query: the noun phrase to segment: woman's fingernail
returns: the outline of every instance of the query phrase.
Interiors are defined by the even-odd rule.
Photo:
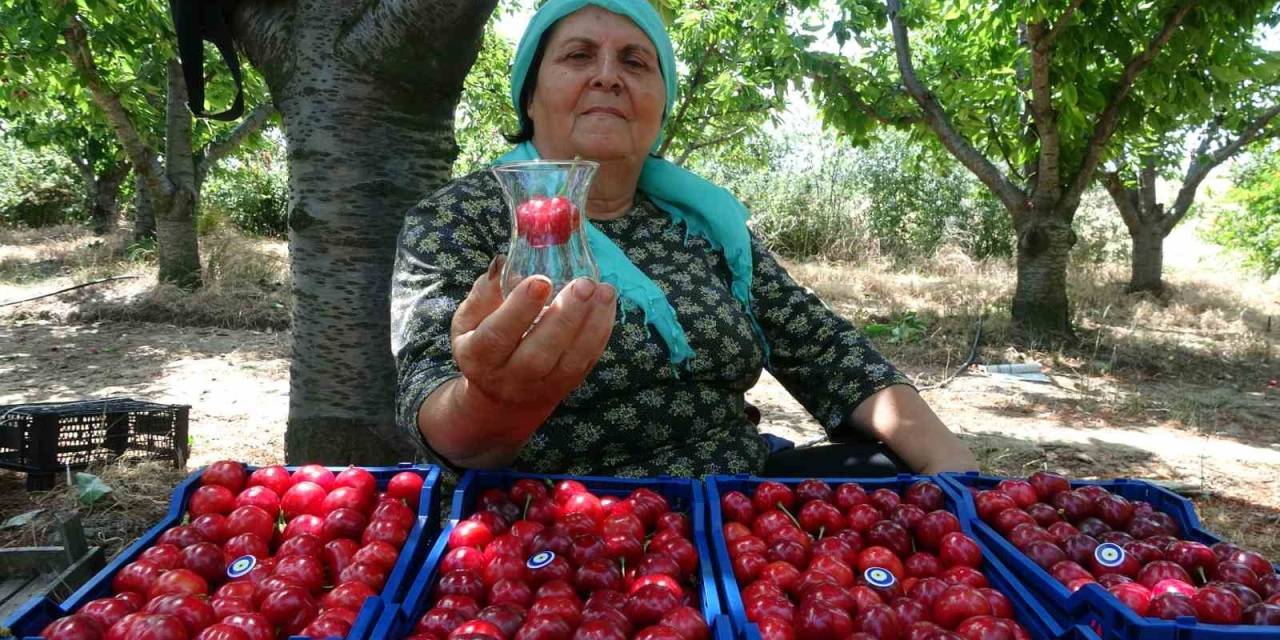
[[[597,289],[597,284],[592,280],[583,278],[576,281],[573,285],[573,292],[580,300],[584,301],[589,300]]]
[[[492,260],[488,270],[488,279],[492,281],[496,279],[499,275],[505,262],[505,256],[500,254]]]
[[[551,289],[551,284],[547,279],[540,277],[533,277],[528,285],[528,292],[534,297],[540,300],[545,300]]]
[[[596,301],[601,304],[612,304],[616,298],[616,289],[611,285],[605,283],[598,287],[598,291],[596,295]]]

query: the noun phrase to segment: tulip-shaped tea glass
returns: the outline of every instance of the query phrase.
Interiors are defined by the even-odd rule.
[[[500,184],[511,215],[512,236],[501,278],[502,291],[504,298],[528,276],[540,274],[550,279],[554,288],[548,302],[566,285],[576,278],[599,280],[599,270],[590,251],[584,227],[584,212],[587,194],[599,164],[589,161],[547,161],[539,160],[500,165],[491,169]]]

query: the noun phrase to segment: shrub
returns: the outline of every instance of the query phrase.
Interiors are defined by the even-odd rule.
[[[0,226],[13,227],[38,227],[83,222],[88,219],[88,211],[83,205],[82,188],[74,168],[66,158],[51,150],[30,148],[12,139],[0,135]]]

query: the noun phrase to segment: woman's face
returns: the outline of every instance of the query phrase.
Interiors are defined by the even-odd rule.
[[[548,38],[527,112],[534,125],[533,143],[542,157],[549,159],[570,159],[576,156],[599,161],[620,160],[646,156],[659,134],[666,97],[656,50],[647,36],[630,19],[595,6],[588,6],[560,20]]]

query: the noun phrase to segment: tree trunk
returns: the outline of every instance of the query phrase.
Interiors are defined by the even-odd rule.
[[[329,1],[307,3],[243,2],[238,7],[236,30],[255,66],[262,71],[283,121],[288,148],[290,253],[294,297],[290,403],[285,452],[288,463],[372,464],[411,459],[414,450],[395,424],[396,371],[389,349],[389,290],[397,238],[405,212],[435,186],[447,181],[457,151],[453,135],[453,115],[466,73],[479,50],[481,29],[494,1],[446,0],[433,2],[440,15],[453,14],[464,16],[432,38],[429,25],[405,29],[415,41],[391,48],[374,69],[363,68],[342,59],[337,40],[346,32],[353,11],[378,10],[377,4]],[[414,55],[414,47],[432,41],[445,52]],[[402,26],[391,15],[384,34]],[[398,82],[380,74],[400,75]]]
[[[170,60],[168,64],[168,91],[166,109],[166,144],[164,170],[167,179],[172,188],[169,194],[150,194],[155,207],[159,280],[190,290],[201,287],[201,271],[196,222],[195,162],[193,153],[191,116],[187,106],[187,92],[177,60]]]
[[[159,281],[173,284],[183,289],[192,290],[199,288],[202,283],[196,224],[196,208],[194,198],[187,192],[177,191],[170,200],[157,200],[156,231]]]
[[[1066,285],[1066,277],[1070,251],[1077,240],[1069,222],[1058,221],[1047,213],[1040,213],[1033,209],[1028,212],[1027,221],[1018,231],[1017,266],[1017,279],[1012,309],[1015,336],[1032,344],[1070,335],[1072,331]]]
[[[156,220],[153,202],[148,191],[145,179],[140,174],[135,172],[134,189],[134,227],[133,236],[135,242],[156,237]]]
[[[1163,290],[1162,274],[1163,260],[1163,242],[1165,237],[1162,222],[1157,216],[1142,217],[1143,226],[1131,231],[1132,244],[1131,277],[1127,290],[1131,292],[1149,292],[1159,295]]]
[[[96,175],[88,186],[89,190],[90,214],[94,235],[108,235],[115,232],[119,224],[119,190],[129,171],[129,165],[125,162],[118,162],[101,175]]]

